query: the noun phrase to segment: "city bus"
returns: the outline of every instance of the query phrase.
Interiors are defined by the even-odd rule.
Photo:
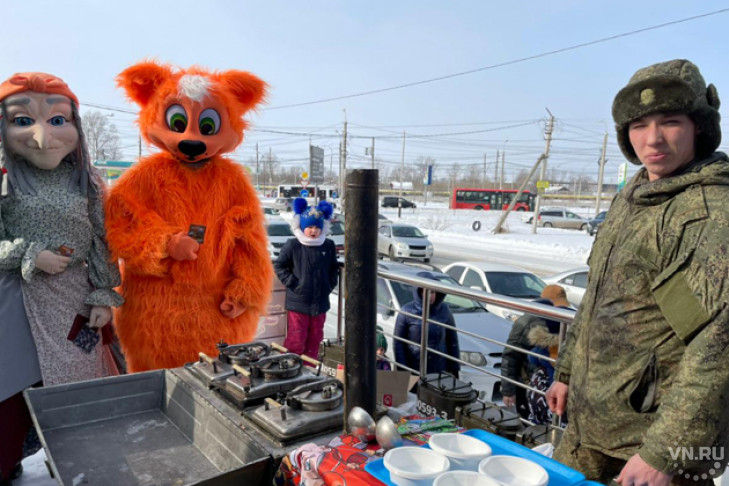
[[[277,186],[277,192],[276,197],[281,198],[292,198],[301,197],[302,190],[307,190],[307,195],[306,197],[310,204],[314,202],[315,185],[310,183],[306,186],[299,184],[281,184]],[[335,208],[338,202],[339,195],[336,186],[332,185],[318,185],[318,201],[325,200],[333,204]]]
[[[514,189],[488,189],[466,188],[456,188],[454,190],[450,206],[453,209],[497,210],[506,210],[509,206],[516,195],[518,191]],[[518,211],[531,211],[534,207],[535,194],[529,191],[523,191],[519,199],[513,208]]]

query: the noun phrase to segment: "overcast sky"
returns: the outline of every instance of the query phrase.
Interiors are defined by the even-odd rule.
[[[335,167],[345,112],[350,136],[348,166],[370,167],[365,151],[374,136],[377,165],[399,165],[403,131],[407,132],[405,163],[423,155],[435,158],[442,178],[448,165],[487,164],[490,175],[497,150],[506,150],[506,178],[532,165],[544,148],[544,130],[548,107],[557,120],[549,163],[552,167],[596,176],[604,131],[609,132],[607,181],[615,182],[618,164],[625,162],[616,144],[610,110],[614,95],[638,67],[675,58],[687,58],[698,64],[706,80],[715,84],[721,96],[729,96],[729,43],[726,39],[729,11],[729,1],[646,0],[524,1],[301,1],[130,0],[76,1],[0,0],[4,47],[0,51],[0,79],[19,71],[46,71],[63,77],[81,100],[83,113],[94,105],[137,112],[115,85],[114,77],[129,65],[149,57],[184,67],[197,64],[217,70],[238,69],[251,71],[271,85],[267,106],[248,117],[252,123],[245,140],[233,157],[244,163],[255,155],[256,142],[261,153],[270,149],[287,165],[305,167],[309,142],[325,148],[327,164],[333,155]],[[137,132],[132,114],[105,109],[121,132],[124,158],[132,161],[137,152]],[[443,77],[448,78],[371,94],[293,107],[288,106],[406,85]],[[634,34],[629,33],[707,14],[711,15]]]

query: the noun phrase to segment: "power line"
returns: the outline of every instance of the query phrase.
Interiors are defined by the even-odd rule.
[[[329,102],[375,94],[421,85],[467,75],[516,64],[565,52],[646,32],[715,15],[729,11],[729,7],[715,11],[631,31],[567,47],[549,51],[500,63],[490,65],[470,70],[390,87],[371,90],[353,94],[327,98],[311,101],[265,108],[261,110],[274,110],[304,106]]]

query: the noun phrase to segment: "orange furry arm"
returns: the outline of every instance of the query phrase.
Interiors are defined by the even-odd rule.
[[[231,240],[231,263],[232,279],[224,289],[224,299],[241,304],[261,314],[265,313],[272,287],[273,271],[270,256],[267,249],[267,235],[264,228],[262,212],[256,203],[252,207],[236,206],[230,209],[225,215],[222,230],[222,238]]]
[[[163,277],[167,274],[171,261],[167,252],[169,241],[173,234],[183,231],[183,228],[172,225],[163,220],[157,213],[147,208],[137,200],[134,190],[130,187],[120,184],[113,188],[106,202],[106,214],[107,236],[113,259],[124,259],[125,271],[143,275]]]

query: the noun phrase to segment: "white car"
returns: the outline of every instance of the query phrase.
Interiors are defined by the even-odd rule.
[[[494,376],[480,372],[468,366],[461,366],[459,377],[463,381],[472,383],[474,388],[480,391],[481,397],[489,401],[500,393],[500,370],[503,347],[459,332],[460,359],[491,372]],[[453,295],[447,295],[444,302],[448,304],[455,319],[457,328],[504,343],[508,340],[512,323],[490,312],[479,302]],[[386,335],[393,335],[398,311],[414,298],[412,287],[397,281],[377,277],[377,303],[378,309],[377,324],[382,327]],[[428,271],[442,282],[458,287],[457,283],[447,275],[424,267],[393,262],[379,262],[378,268],[407,276],[413,276],[420,272]],[[336,337],[336,317],[338,301],[338,295],[336,291],[330,295],[331,308],[328,313],[325,325],[325,337],[332,338]],[[393,340],[388,336],[388,357],[394,359]]]
[[[450,264],[443,268],[443,272],[455,279],[462,286],[491,293],[532,301],[539,298],[543,289],[547,285],[539,277],[528,271],[515,266],[479,261],[463,261]],[[523,314],[517,311],[493,305],[494,304],[486,304],[488,310],[499,316],[513,321]]]
[[[425,234],[424,235],[420,229],[412,225],[388,222],[380,224],[378,232],[378,239],[377,248],[378,256],[389,256],[390,260],[397,260],[401,261],[406,258],[411,259],[421,259],[427,264],[433,256],[434,252],[434,247]]]
[[[334,220],[334,218],[331,222],[329,233],[326,237],[334,242],[337,256],[344,256],[345,233],[344,222],[341,220]]]
[[[589,267],[583,266],[571,270],[559,273],[544,279],[547,284],[556,284],[561,286],[565,289],[569,303],[577,309],[580,305],[587,286]]]
[[[288,240],[295,237],[290,225],[288,222],[281,219],[270,219],[266,221],[266,226],[268,237],[268,247],[269,253],[272,259],[276,259],[279,256],[281,249]]]

